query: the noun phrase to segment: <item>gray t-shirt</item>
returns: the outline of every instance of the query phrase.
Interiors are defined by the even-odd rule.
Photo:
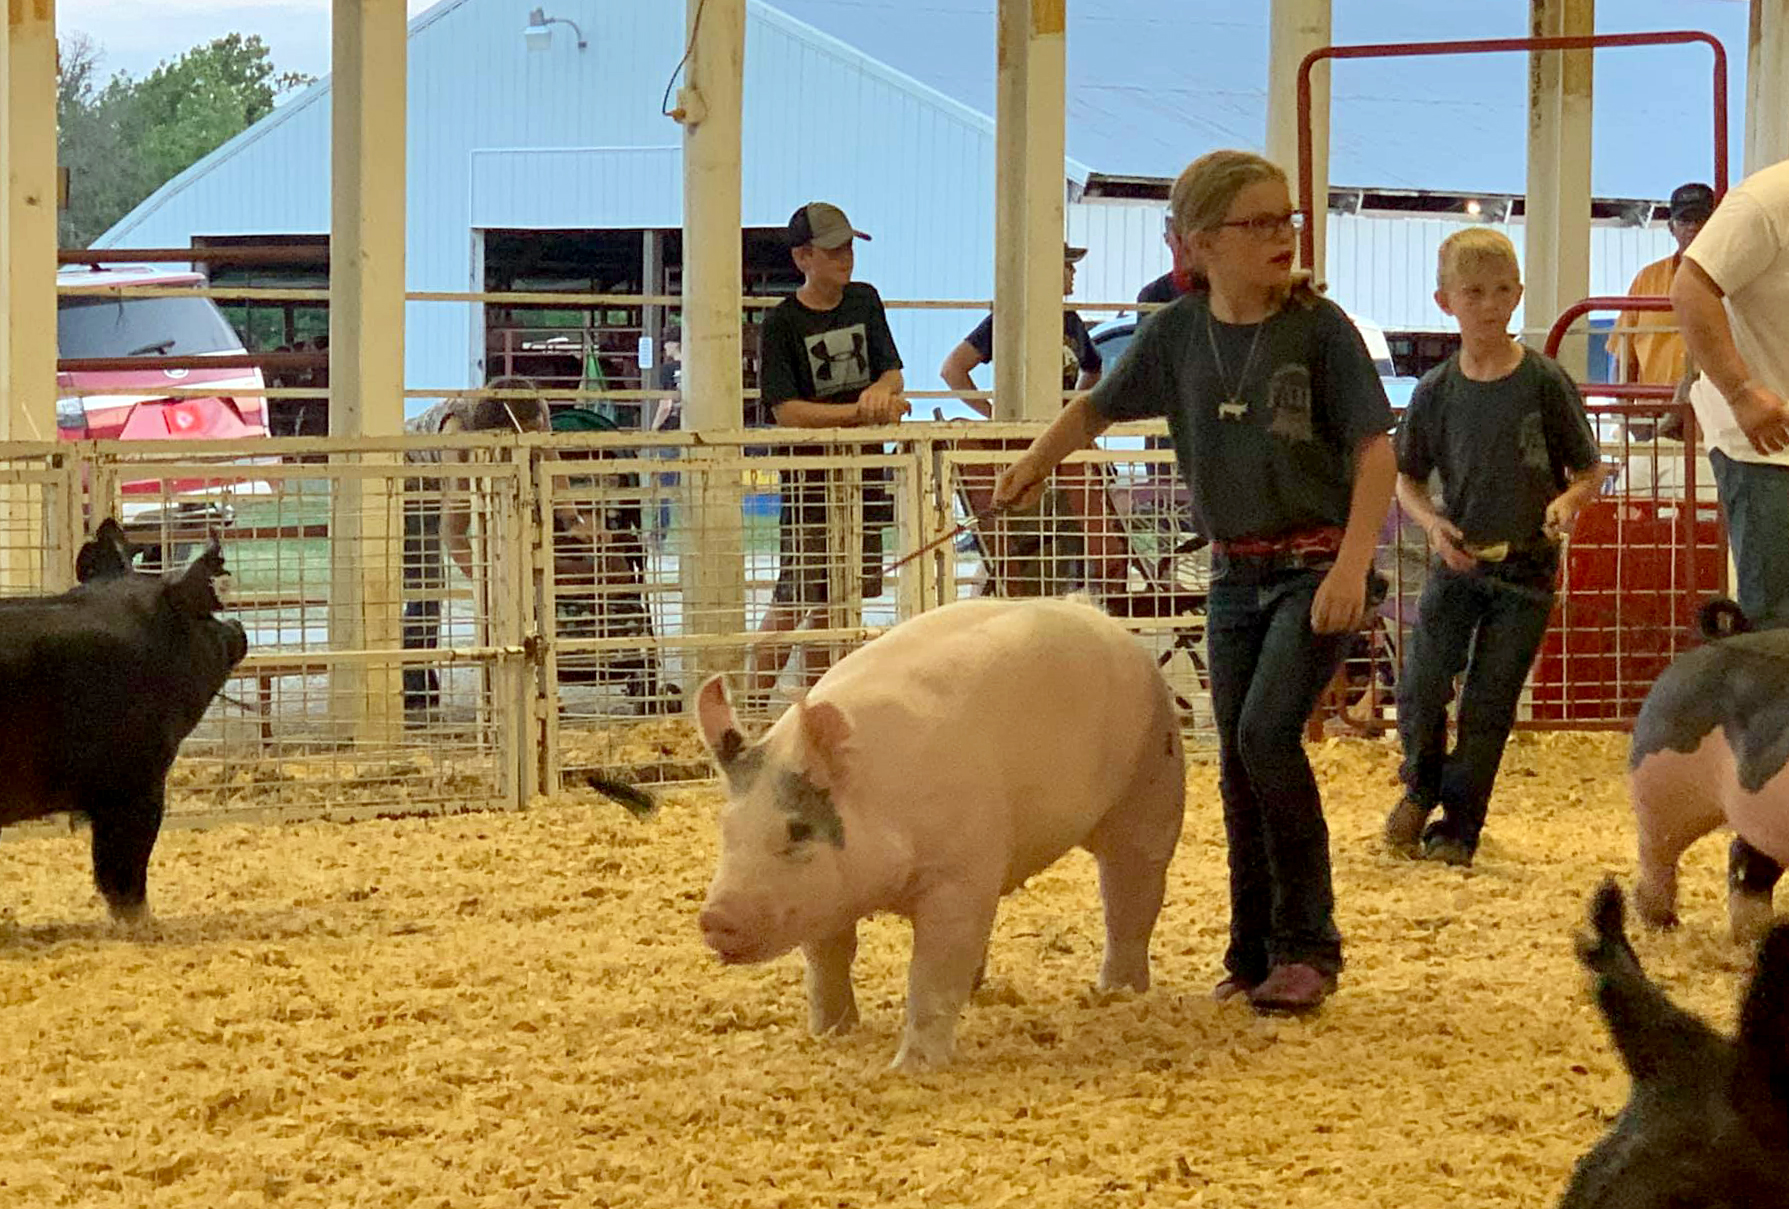
[[[1494,381],[1471,380],[1460,368],[1457,353],[1425,375],[1416,388],[1399,430],[1396,444],[1400,472],[1423,483],[1438,471],[1441,489],[1440,510],[1473,546],[1509,542],[1513,552],[1545,555],[1552,547],[1543,534],[1546,506],[1566,488],[1573,474],[1595,467],[1600,457],[1577,387],[1557,363],[1530,348],[1512,373]]]
[[[1365,439],[1390,431],[1394,419],[1376,369],[1357,329],[1338,306],[1325,299],[1291,304],[1258,325],[1228,325],[1212,317],[1205,293],[1194,291],[1154,315],[1090,394],[1092,406],[1112,421],[1166,416],[1199,530],[1214,540],[1269,539],[1306,530],[1346,526],[1352,493],[1355,451]]]

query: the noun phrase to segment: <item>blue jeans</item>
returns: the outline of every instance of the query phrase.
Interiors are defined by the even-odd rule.
[[[1719,499],[1727,521],[1729,539],[1738,574],[1738,603],[1755,626],[1789,622],[1789,467],[1737,461],[1716,450],[1710,453]]]
[[[1489,801],[1526,678],[1545,632],[1554,599],[1552,591],[1524,582],[1509,582],[1490,572],[1458,573],[1436,563],[1426,583],[1399,684],[1398,723],[1404,754],[1402,777],[1408,796],[1425,806],[1440,806],[1443,814],[1436,831],[1475,849],[1485,822]],[[1465,672],[1460,698],[1457,741],[1452,754],[1447,751],[1447,713],[1455,677]]]
[[[1789,625],[1789,531],[1789,466],[1738,461],[1715,449],[1710,456],[1738,578],[1738,602],[1754,626]],[[1729,886],[1751,893],[1769,893],[1783,874],[1782,866],[1737,837],[1730,843]]]
[[[1316,635],[1310,627],[1310,609],[1324,572],[1316,569],[1293,569],[1255,575],[1227,571],[1209,591],[1207,627],[1209,675],[1220,745],[1220,778],[1230,869],[1231,939],[1224,965],[1234,977],[1251,984],[1261,982],[1275,965],[1303,962],[1332,975],[1342,967],[1341,938],[1335,926],[1328,834],[1318,787],[1301,741],[1304,724],[1339,664],[1348,635]]]

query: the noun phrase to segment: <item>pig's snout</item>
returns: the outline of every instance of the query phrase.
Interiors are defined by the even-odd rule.
[[[745,960],[750,948],[750,940],[734,914],[723,904],[712,902],[705,904],[697,919],[705,944],[724,962],[733,963]]]

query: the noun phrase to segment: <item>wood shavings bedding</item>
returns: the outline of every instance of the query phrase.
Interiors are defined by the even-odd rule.
[[[89,886],[84,837],[44,832],[0,843],[0,1053],[0,1195],[8,1205],[648,1206],[1193,1205],[1253,1209],[1552,1205],[1576,1160],[1624,1099],[1626,1085],[1571,956],[1571,938],[1596,879],[1634,864],[1620,736],[1517,736],[1476,868],[1467,872],[1383,856],[1375,836],[1396,791],[1393,746],[1333,739],[1314,753],[1328,803],[1347,968],[1341,992],[1315,1021],[1272,1021],[1208,1001],[1226,938],[1225,862],[1214,767],[1191,769],[1187,827],[1154,946],[1156,987],[1146,995],[1094,995],[1101,931],[1093,862],[1076,853],[1004,904],[986,984],[963,1019],[957,1067],[913,1081],[885,1072],[899,1024],[908,930],[890,919],[866,924],[856,972],[864,1027],[843,1039],[807,1038],[798,955],[758,968],[721,969],[702,950],[694,920],[713,862],[712,789],[670,791],[658,818],[641,824],[595,794],[564,795],[521,813],[166,832],[150,871],[159,934],[139,941],[112,933]],[[1636,938],[1643,959],[1674,996],[1729,1028],[1746,958],[1724,940],[1721,843],[1705,840],[1685,860],[1682,930]]]

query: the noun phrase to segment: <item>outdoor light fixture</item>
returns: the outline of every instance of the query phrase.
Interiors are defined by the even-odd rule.
[[[566,24],[572,27],[578,38],[578,50],[586,50],[588,44],[576,23],[566,18],[550,17],[546,16],[542,8],[536,7],[530,13],[528,23],[523,32],[529,50],[543,50],[549,47],[552,33],[550,26],[556,23]]]

